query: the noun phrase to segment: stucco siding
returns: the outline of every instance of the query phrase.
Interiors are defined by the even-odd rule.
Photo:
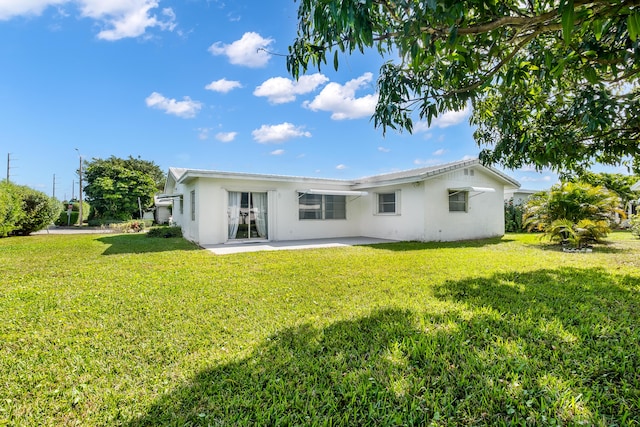
[[[422,195],[424,191],[424,186],[422,182],[395,186],[387,186],[367,189],[369,193],[362,201],[363,206],[360,212],[361,236],[395,240],[424,240],[424,203],[422,203]],[[378,213],[378,194],[396,192],[396,212],[392,214],[384,214]]]
[[[500,172],[483,166],[476,161],[461,161],[449,165],[381,175],[356,181],[270,175],[243,174],[171,168],[165,189],[169,197],[173,197],[173,220],[182,227],[184,237],[202,245],[229,242],[229,193],[267,193],[267,239],[272,241],[350,237],[360,236],[396,240],[449,241],[491,237],[504,235],[504,211],[503,204],[505,187],[517,188],[518,183]],[[300,192],[322,195],[323,207],[326,196],[343,194],[346,202],[346,219],[300,219]],[[233,234],[238,238],[265,240],[264,230],[251,229],[256,233],[248,237],[246,222],[263,224],[255,211],[242,208],[241,217],[235,209],[235,218],[239,219],[244,234]],[[395,210],[384,213],[378,212],[378,194],[395,193]],[[450,189],[468,194],[463,211],[450,211]],[[195,220],[192,219],[192,191],[195,191]],[[183,198],[183,214],[179,208],[180,196]],[[252,199],[262,203],[257,195]],[[318,212],[312,208],[306,212]]]
[[[451,241],[500,236],[504,233],[503,184],[481,171],[476,169],[472,175],[464,173],[464,170],[459,170],[448,173],[425,182],[425,240],[430,241]],[[469,186],[493,188],[495,192],[469,192],[467,212],[449,212],[449,189],[468,187]]]

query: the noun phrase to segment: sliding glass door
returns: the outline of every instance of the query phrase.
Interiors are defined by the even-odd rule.
[[[268,214],[267,210],[268,200],[266,192],[229,192],[228,213],[228,239],[233,240],[268,239]]]

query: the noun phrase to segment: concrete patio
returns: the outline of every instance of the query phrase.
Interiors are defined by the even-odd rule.
[[[396,241],[364,237],[349,237],[347,238],[338,238],[316,239],[288,241],[276,241],[272,242],[258,241],[254,243],[250,241],[212,245],[203,245],[202,247],[218,255],[232,254],[246,252],[267,251],[313,249],[318,248],[341,247],[361,245],[370,245],[384,243],[392,243]]]

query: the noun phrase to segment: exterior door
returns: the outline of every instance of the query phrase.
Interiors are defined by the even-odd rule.
[[[228,237],[229,240],[252,240],[250,239],[264,240],[268,239],[268,214],[267,210],[268,200],[266,192],[229,192],[228,215],[229,232]]]

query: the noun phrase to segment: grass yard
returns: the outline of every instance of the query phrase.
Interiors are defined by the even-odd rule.
[[[608,243],[587,254],[569,254],[539,243],[536,235],[508,235],[503,239],[458,243],[403,243],[361,247],[249,253],[217,257],[180,239],[150,239],[142,235],[50,235],[0,239],[0,426],[120,425],[124,426],[321,425],[640,425],[640,242],[627,233],[613,233]]]

